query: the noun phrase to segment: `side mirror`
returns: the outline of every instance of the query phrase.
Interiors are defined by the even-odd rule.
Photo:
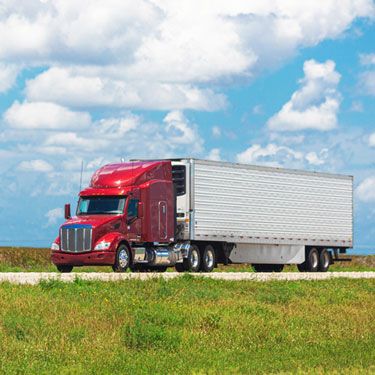
[[[144,206],[143,208],[143,204],[142,202],[138,202],[138,206],[137,208],[138,214],[138,218],[143,218],[144,214],[143,210]]]
[[[70,204],[65,204],[64,210],[65,214],[65,219],[70,219],[71,217],[71,208]]]

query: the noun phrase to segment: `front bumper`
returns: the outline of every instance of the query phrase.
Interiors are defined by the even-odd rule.
[[[74,266],[97,265],[113,265],[115,262],[115,252],[107,251],[92,251],[85,253],[69,253],[58,251],[53,251],[51,257],[52,262],[56,265],[70,265]]]

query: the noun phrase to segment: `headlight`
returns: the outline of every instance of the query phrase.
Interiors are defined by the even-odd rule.
[[[111,243],[112,242],[108,242],[102,241],[103,242],[99,242],[95,247],[94,250],[106,250],[110,247]]]
[[[59,251],[60,249],[59,245],[58,244],[54,242],[53,244],[52,242],[51,249],[51,250],[55,251]]]

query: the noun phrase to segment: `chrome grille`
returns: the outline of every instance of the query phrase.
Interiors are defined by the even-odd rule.
[[[78,253],[81,252],[86,252],[91,250],[92,234],[92,229],[91,225],[68,225],[62,227],[60,235],[61,241],[61,249],[62,251]]]

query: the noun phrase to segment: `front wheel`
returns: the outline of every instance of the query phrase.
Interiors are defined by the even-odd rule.
[[[129,250],[126,245],[120,245],[118,249],[117,248],[115,263],[112,267],[113,271],[121,273],[126,271],[130,264],[130,259],[131,259]]]
[[[59,272],[64,273],[69,273],[73,270],[73,266],[71,265],[56,265],[57,268]]]

